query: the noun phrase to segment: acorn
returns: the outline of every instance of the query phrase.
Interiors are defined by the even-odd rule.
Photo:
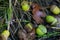
[[[49,15],[47,16],[46,17],[46,21],[47,23],[51,23],[51,25],[55,25],[53,24],[57,23],[57,19],[54,17]]]
[[[60,10],[59,9],[59,11],[60,11]]]
[[[53,14],[58,15],[60,12],[60,10],[58,6],[54,5],[52,5],[50,9],[53,13]]]
[[[36,33],[38,37],[40,37],[47,33],[47,30],[45,26],[43,25],[39,25],[37,29],[36,28]]]
[[[23,12],[24,11],[28,11],[30,8],[30,6],[27,1],[23,1],[21,4]]]
[[[24,27],[27,32],[31,32],[33,28],[33,25],[30,23],[28,23],[24,26],[26,27]]]
[[[1,33],[0,38],[0,40],[7,40],[10,34],[11,33],[7,30],[5,30]]]

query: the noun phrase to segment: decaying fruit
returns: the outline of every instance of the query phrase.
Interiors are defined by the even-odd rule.
[[[53,13],[53,14],[57,14],[56,15],[60,13],[59,7],[55,6],[57,5],[52,5],[50,9]]]
[[[45,26],[43,25],[39,25],[37,29],[36,30],[36,34],[40,37],[44,35],[46,32],[47,34],[47,30]]]
[[[23,1],[21,4],[22,8],[22,10],[27,11],[31,8],[30,7],[27,1]]]
[[[57,19],[52,16],[50,16],[50,15],[46,17],[46,22],[48,23],[52,23],[52,25],[56,23],[57,21]]]

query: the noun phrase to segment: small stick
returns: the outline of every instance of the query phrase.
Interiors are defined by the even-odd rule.
[[[18,0],[15,0],[14,7],[16,5],[17,1]]]
[[[7,30],[9,30],[10,26],[10,21],[8,22],[8,26]]]

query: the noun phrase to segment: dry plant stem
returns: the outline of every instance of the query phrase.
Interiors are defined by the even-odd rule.
[[[13,0],[9,0],[9,9],[11,6],[11,1]]]
[[[22,26],[20,22],[21,22],[18,18],[16,13],[15,12],[16,11],[14,11],[17,22],[18,22],[19,28],[20,28],[25,31]],[[14,9],[13,8],[13,10],[14,10]]]
[[[59,29],[60,31],[60,28],[58,27],[51,27],[54,29]]]
[[[14,7],[16,5],[17,1],[18,0],[15,0]]]
[[[10,25],[10,21],[8,21],[7,25],[8,23],[8,27],[7,30],[9,30]],[[9,0],[9,9],[11,6],[11,0]]]
[[[24,12],[27,16],[30,21],[31,21],[31,18],[29,17],[31,17],[29,13]]]
[[[7,30],[9,30],[10,26],[10,21],[8,21],[8,26]]]
[[[31,5],[32,3],[32,1],[30,0],[29,4]]]
[[[4,20],[6,18],[4,18],[2,19],[1,19],[0,23],[0,27],[3,27]]]
[[[56,1],[60,3],[60,0],[58,0]]]

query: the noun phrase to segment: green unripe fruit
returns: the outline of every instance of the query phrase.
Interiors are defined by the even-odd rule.
[[[50,10],[54,13],[52,14],[56,14],[56,15],[60,13],[60,9],[55,5],[51,6],[51,9]]]
[[[29,6],[27,1],[23,1],[21,5],[22,6],[22,10],[27,11],[30,9],[30,6]]]
[[[54,21],[56,19],[52,16],[47,16],[46,19],[47,22],[50,23]]]
[[[31,32],[33,28],[33,25],[30,23],[29,23],[24,26],[26,27],[24,27],[27,32]]]
[[[60,11],[60,10],[59,9],[59,11]]]
[[[46,17],[46,22],[49,23],[53,23],[51,25],[55,24],[57,21],[57,19],[52,16],[50,16],[50,15]]]
[[[31,23],[27,23],[29,24],[25,25],[31,29],[33,28]]]
[[[37,29],[36,30],[36,34],[40,37],[44,35],[46,32],[47,34],[47,30],[45,26],[43,25],[39,25]]]
[[[55,19],[52,23],[51,25],[55,25],[57,23],[57,19],[55,17]]]
[[[10,32],[8,30],[4,30],[1,34],[0,36],[0,40],[7,40],[10,35]]]

